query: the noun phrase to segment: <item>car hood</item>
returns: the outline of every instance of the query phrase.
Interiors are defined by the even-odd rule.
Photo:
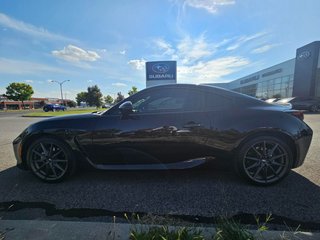
[[[48,118],[38,122],[31,124],[27,129],[28,134],[43,131],[55,131],[58,129],[72,129],[85,130],[90,129],[93,125],[94,127],[94,119],[100,118],[102,116],[98,114],[90,113],[92,114],[83,114],[71,115],[55,117]]]
[[[61,116],[47,118],[41,121],[39,121],[39,123],[44,122],[54,122],[58,121],[73,120],[90,119],[96,118],[101,116],[99,114],[89,113],[90,114],[87,113],[83,114],[76,114]]]

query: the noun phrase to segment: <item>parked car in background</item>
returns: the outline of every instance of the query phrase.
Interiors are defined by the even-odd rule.
[[[173,84],[147,88],[127,98],[106,111],[94,113],[51,118],[32,124],[17,137],[13,143],[18,167],[31,170],[34,175],[45,182],[56,182],[61,181],[74,172],[77,165],[84,161],[96,169],[109,170],[158,170],[187,169],[202,166],[209,169],[217,159],[230,162],[243,178],[255,184],[268,185],[275,183],[283,179],[292,169],[302,165],[309,148],[313,134],[312,130],[303,120],[303,112],[266,103],[255,98],[220,88],[202,85]]]
[[[270,99],[266,99],[265,102],[269,103],[273,103],[281,99],[279,98],[268,98]]]
[[[113,106],[110,104],[105,104],[101,106],[103,107],[101,108],[106,108],[107,109]]]
[[[292,104],[290,102],[293,98],[291,97],[289,98],[285,98],[274,101],[269,104],[280,105],[289,109],[292,109]]]
[[[65,106],[58,104],[47,104],[43,107],[43,111],[47,112],[50,111],[65,111],[67,108]]]
[[[320,110],[320,99],[318,98],[313,98],[307,97],[309,98],[299,97],[291,97],[293,98],[288,98],[282,99],[276,102],[276,104],[286,105],[287,104],[291,104],[292,108],[293,109],[300,110],[304,110],[312,112],[319,112]]]

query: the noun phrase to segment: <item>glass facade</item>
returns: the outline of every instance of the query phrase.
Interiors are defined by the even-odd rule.
[[[294,75],[290,74],[291,75],[287,75],[271,79],[259,81],[260,82],[256,83],[232,89],[232,90],[245,94],[259,98],[273,98],[275,97],[280,98],[284,98],[292,96],[293,85],[293,81]]]

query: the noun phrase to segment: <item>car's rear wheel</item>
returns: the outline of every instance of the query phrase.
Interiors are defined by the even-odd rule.
[[[264,186],[273,184],[283,179],[289,172],[291,168],[293,159],[293,155],[292,150],[288,144],[282,139],[270,136],[262,136],[258,137],[255,137],[243,144],[236,159],[236,167],[238,172],[242,176],[247,180],[255,184]]]
[[[59,182],[63,180],[74,172],[75,168],[75,161],[72,152],[68,146],[64,143],[54,138],[48,137],[42,137],[31,144],[27,152],[27,162],[33,174],[37,177],[43,181],[48,182]]]

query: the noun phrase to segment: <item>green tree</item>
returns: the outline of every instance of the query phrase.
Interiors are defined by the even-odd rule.
[[[118,92],[117,95],[117,97],[114,101],[114,103],[117,103],[123,100],[124,98],[124,94],[123,96],[121,92]]]
[[[138,92],[138,91],[137,87],[133,86],[132,87],[130,91],[129,89],[128,95],[130,96]]]
[[[7,87],[6,88],[6,95],[8,98],[9,99],[16,101],[21,101],[22,103],[23,109],[24,107],[24,101],[29,100],[34,92],[32,87],[30,85],[23,83],[12,83]]]
[[[110,95],[108,95],[104,97],[104,100],[105,104],[112,104],[114,100],[113,99]]]
[[[77,103],[73,101],[67,101],[67,106],[71,108],[72,107],[76,107],[77,105]]]
[[[97,85],[93,85],[95,86],[88,87],[87,91],[87,101],[90,106],[92,106],[101,107],[102,103],[102,96],[103,96],[98,86]]]
[[[78,93],[76,97],[76,101],[79,107],[81,103],[82,102],[88,103],[86,102],[88,102],[87,98],[88,100],[88,93],[86,92],[81,92],[79,93]]]

